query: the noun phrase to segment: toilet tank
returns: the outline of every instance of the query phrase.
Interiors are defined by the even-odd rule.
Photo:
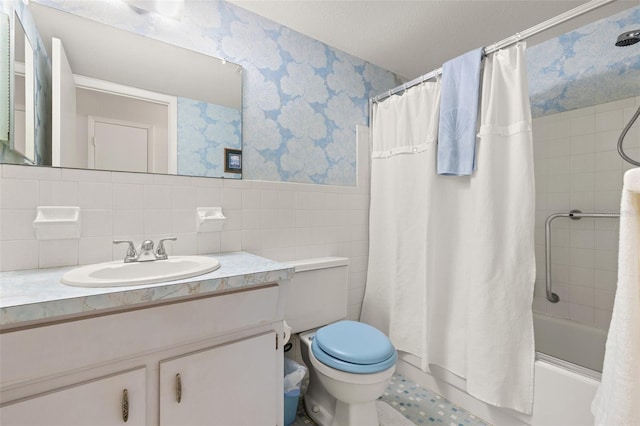
[[[347,314],[349,269],[349,259],[340,257],[326,257],[287,262],[283,262],[295,268],[295,273],[290,283],[285,310],[285,320],[291,328],[293,333],[297,333],[320,327],[346,318]]]

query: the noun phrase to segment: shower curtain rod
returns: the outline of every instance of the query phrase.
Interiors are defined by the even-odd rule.
[[[617,0],[591,0],[589,2],[563,13],[532,27],[484,48],[483,54],[486,56],[508,46],[512,45],[546,30],[575,18]],[[442,67],[430,72],[394,88],[384,93],[370,99],[370,107],[373,104],[390,97],[395,94],[434,78],[442,74]]]

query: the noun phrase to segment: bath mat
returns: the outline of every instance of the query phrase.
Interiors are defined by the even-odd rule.
[[[379,422],[381,426],[416,426],[412,422],[403,416],[403,415],[383,401],[378,400],[376,403],[376,409],[378,414]]]

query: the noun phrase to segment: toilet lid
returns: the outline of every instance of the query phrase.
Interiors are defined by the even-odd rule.
[[[325,364],[343,371],[362,373],[371,373],[381,371],[394,365],[397,357],[395,349],[387,337],[381,332],[375,328],[363,323],[345,320],[321,328],[317,331],[312,345],[312,349],[316,358]]]

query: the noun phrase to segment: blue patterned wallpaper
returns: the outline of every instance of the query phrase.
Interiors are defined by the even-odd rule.
[[[343,185],[356,185],[356,148],[355,125],[368,123],[368,99],[401,83],[394,74],[221,0],[202,1],[186,0],[184,15],[179,21],[151,13],[139,13],[124,3],[111,0],[36,0],[42,3],[85,17],[243,65],[243,108],[242,115],[243,177],[249,179]]]
[[[240,174],[224,173],[224,148],[241,149],[241,111],[237,109],[179,97],[177,102],[178,128],[177,140],[178,148],[178,174],[196,176],[212,176],[230,178],[241,178]]]
[[[527,53],[529,82],[529,90],[533,116],[537,117],[640,95],[640,44],[626,47],[618,47],[614,45],[618,35],[626,31],[640,28],[640,6],[637,6],[529,48]]]
[[[367,99],[398,85],[398,78],[391,73],[221,0],[202,1],[186,0],[184,17],[179,22],[156,14],[136,12],[123,2],[108,0],[35,0],[41,3],[210,55],[224,58],[244,66],[242,125],[244,176],[250,179],[344,185],[354,185],[356,181],[356,157],[355,124],[367,124]],[[528,49],[529,87],[534,116],[541,116],[640,94],[640,50],[637,46],[618,48],[612,45],[618,34],[625,30],[640,27],[640,5]]]

